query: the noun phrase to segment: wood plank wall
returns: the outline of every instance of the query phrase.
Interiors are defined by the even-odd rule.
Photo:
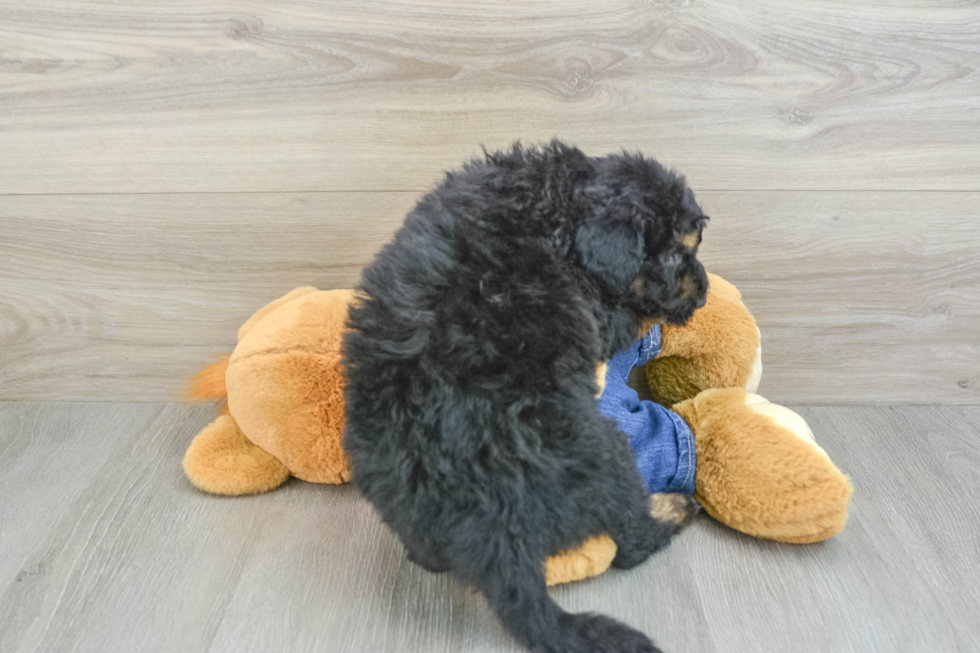
[[[237,327],[256,307],[298,285],[348,287],[412,205],[447,169],[487,148],[560,136],[597,155],[625,147],[642,150],[685,172],[712,219],[702,251],[708,267],[739,285],[763,332],[765,370],[761,393],[782,403],[979,403],[980,381],[980,7],[952,0],[907,0],[900,2],[682,0],[526,3],[281,0],[202,3],[184,0],[108,4],[94,0],[0,0],[0,399],[154,401],[173,399],[182,379],[215,351],[231,347]]]

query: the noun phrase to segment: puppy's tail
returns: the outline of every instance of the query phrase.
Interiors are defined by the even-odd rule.
[[[223,405],[227,398],[227,391],[225,378],[229,363],[230,354],[221,354],[219,359],[187,378],[185,387],[181,395],[181,399],[195,402],[214,401],[220,401]]]
[[[453,566],[464,578],[473,582],[483,593],[505,627],[521,642],[536,653],[659,653],[659,649],[643,634],[606,616],[585,613],[579,614],[567,613],[552,600],[547,591],[544,573],[544,558],[536,559],[511,539],[504,536],[495,542],[485,541],[480,544],[489,548],[480,551],[468,550],[465,560],[483,561],[482,568],[464,569]]]

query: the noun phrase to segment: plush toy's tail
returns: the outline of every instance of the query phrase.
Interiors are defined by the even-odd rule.
[[[222,354],[219,359],[198,372],[188,377],[186,387],[181,395],[183,399],[197,402],[210,401],[220,401],[224,403],[227,398],[227,392],[225,377],[229,364],[230,354]]]

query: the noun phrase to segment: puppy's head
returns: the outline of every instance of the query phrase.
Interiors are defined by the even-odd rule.
[[[613,302],[627,307],[638,319],[646,323],[659,320],[679,324],[686,322],[696,309],[704,305],[708,283],[706,274],[696,255],[702,231],[708,219],[701,210],[683,177],[640,155],[624,154],[597,159],[597,174],[582,191],[587,204],[586,217],[576,232],[575,245],[581,263]]]

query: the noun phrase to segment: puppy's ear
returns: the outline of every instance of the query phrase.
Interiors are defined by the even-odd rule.
[[[630,218],[613,219],[607,216],[587,220],[577,231],[575,243],[583,265],[591,274],[615,292],[624,293],[639,275],[644,255],[644,242],[641,221]]]

